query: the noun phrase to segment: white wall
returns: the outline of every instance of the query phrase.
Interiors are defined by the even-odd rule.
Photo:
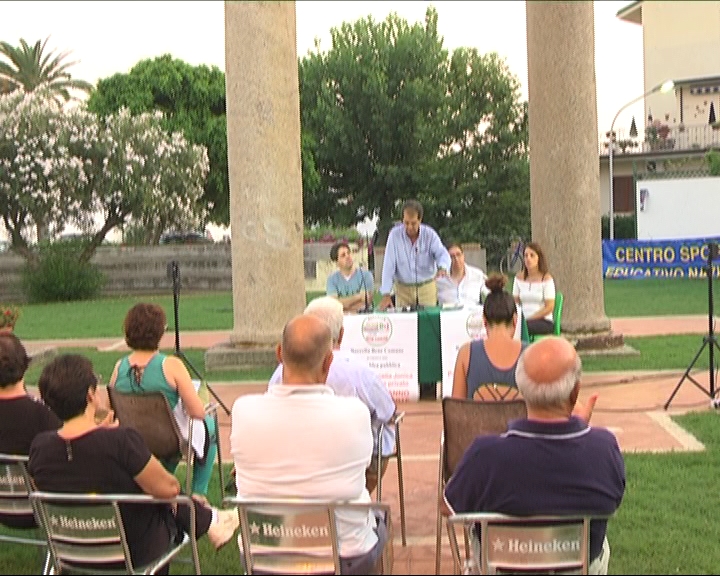
[[[641,180],[637,182],[636,190],[637,224],[638,240],[683,239],[702,238],[720,236],[720,177],[652,180]],[[647,191],[644,203],[640,201],[643,189]]]

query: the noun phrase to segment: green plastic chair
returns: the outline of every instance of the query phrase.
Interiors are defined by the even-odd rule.
[[[528,339],[527,341],[531,343],[539,339],[549,335],[559,336],[561,333],[561,323],[564,297],[561,292],[556,292],[556,294],[553,312],[553,323],[554,325],[552,334],[546,334],[530,335],[527,329],[527,325],[524,317],[523,316],[522,334],[521,338],[524,342],[526,334]]]

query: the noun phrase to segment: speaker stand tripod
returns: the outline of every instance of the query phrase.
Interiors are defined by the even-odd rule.
[[[715,374],[714,370],[715,366],[714,355],[716,349],[720,352],[720,346],[714,331],[714,324],[713,320],[714,312],[712,274],[713,276],[712,261],[715,251],[710,247],[708,247],[709,254],[706,269],[708,281],[708,332],[703,338],[703,342],[692,361],[688,367],[665,404],[663,409],[667,410],[674,397],[685,380],[689,380],[699,389],[709,397],[711,401],[715,401],[716,392],[715,383]],[[706,347],[709,349],[709,389],[705,388],[689,374]]]
[[[212,388],[181,350],[180,345],[179,320],[179,267],[177,261],[172,261],[170,265],[173,285],[174,326],[175,332],[175,355],[182,360],[195,377],[204,382],[209,392],[223,409],[228,417],[231,412]]]

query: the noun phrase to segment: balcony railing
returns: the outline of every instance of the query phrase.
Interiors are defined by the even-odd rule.
[[[626,154],[636,154],[669,151],[699,151],[710,148],[720,148],[720,127],[714,128],[710,125],[704,124],[702,125],[669,127],[666,133],[663,129],[655,133],[650,129],[646,130],[646,135],[644,139],[640,136],[633,138],[628,137],[621,131],[616,131],[613,152],[614,156]],[[609,138],[605,134],[600,143],[600,155],[608,155]]]

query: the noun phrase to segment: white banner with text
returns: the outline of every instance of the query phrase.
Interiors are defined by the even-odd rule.
[[[487,335],[483,320],[483,307],[475,307],[441,312],[440,317],[441,347],[441,355],[443,371],[442,388],[442,397],[451,396],[453,383],[455,365],[458,352],[460,347],[470,340],[486,339]],[[514,339],[521,340],[521,310],[517,304],[518,320],[514,335]]]
[[[340,348],[362,358],[378,373],[396,402],[419,400],[418,349],[418,329],[417,314],[413,313],[361,314],[349,314],[344,316],[344,334]]]

